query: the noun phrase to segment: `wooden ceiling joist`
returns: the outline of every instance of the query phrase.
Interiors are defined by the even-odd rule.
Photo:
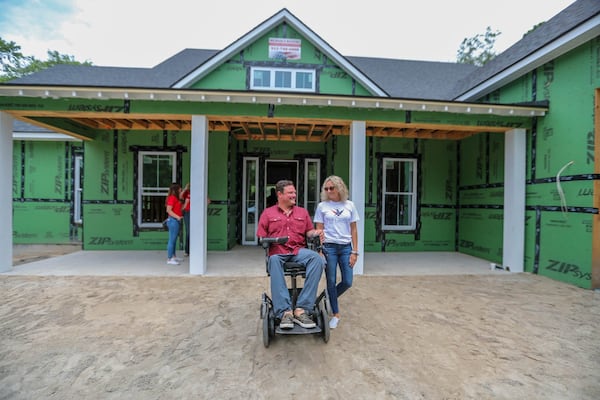
[[[260,140],[325,142],[335,135],[349,135],[351,121],[313,118],[274,118],[264,117],[207,115],[209,130],[230,132],[239,140]],[[39,123],[46,127],[52,126],[51,122],[37,121],[36,117],[45,119],[52,118],[68,119],[80,125],[94,129],[121,130],[170,130],[174,131],[191,130],[191,115],[155,114],[119,114],[47,111],[32,111],[11,111],[16,117],[35,124]],[[449,140],[460,140],[472,135],[484,132],[506,132],[509,128],[496,126],[450,125],[413,122],[366,121],[366,135],[376,137],[401,138],[415,138]]]

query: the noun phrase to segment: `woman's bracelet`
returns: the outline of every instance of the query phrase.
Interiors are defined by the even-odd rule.
[[[357,255],[358,257],[359,253],[356,251],[351,251],[351,254]]]

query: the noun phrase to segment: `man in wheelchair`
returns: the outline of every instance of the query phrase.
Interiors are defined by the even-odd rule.
[[[323,231],[315,230],[308,211],[296,205],[296,191],[293,182],[288,180],[280,180],[275,187],[278,201],[275,205],[265,209],[258,220],[257,237],[262,238],[289,237],[286,243],[273,242],[270,246],[268,252],[268,269],[270,276],[271,292],[275,317],[280,320],[280,329],[293,329],[294,323],[304,328],[314,328],[316,324],[306,311],[314,308],[319,283],[324,266],[324,260],[317,252],[306,248],[306,237],[323,236]],[[286,283],[283,264],[289,261],[298,263],[306,266],[306,275],[303,287],[299,295],[294,309],[292,311],[292,302]]]

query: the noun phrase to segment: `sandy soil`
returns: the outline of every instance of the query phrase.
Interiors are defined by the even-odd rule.
[[[267,278],[181,277],[60,277],[0,276],[0,399],[416,399],[600,399],[600,292],[581,289],[527,273],[510,275],[402,277],[356,276],[354,287],[341,298],[342,320],[327,344],[317,335],[275,337],[268,349],[263,346],[259,310],[260,296],[267,287]]]

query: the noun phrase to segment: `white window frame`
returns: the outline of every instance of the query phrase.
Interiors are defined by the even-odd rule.
[[[417,159],[411,158],[389,158],[383,158],[383,162],[382,166],[383,170],[382,177],[382,211],[381,218],[383,230],[412,230],[416,229],[417,193]],[[412,164],[412,175],[411,173],[412,184],[409,192],[387,192],[387,175],[385,171],[386,163],[388,162],[399,162]],[[411,223],[407,225],[389,225],[385,223],[386,207],[386,195],[395,196],[408,196],[411,200],[409,205],[410,209],[404,212],[409,213]]]
[[[151,155],[169,155],[172,159],[172,172],[171,183],[176,181],[177,152],[168,151],[140,151],[138,154],[138,180],[137,184],[138,188],[137,221],[139,228],[158,228],[162,227],[162,222],[152,223],[142,223],[142,200],[143,196],[160,196],[166,198],[169,191],[169,187],[160,187],[143,189],[143,162],[144,156]]]
[[[284,68],[262,67],[250,67],[250,89],[253,90],[286,91],[309,92],[315,92],[316,84],[316,71],[313,69],[302,69]],[[275,77],[277,72],[291,72],[291,87],[275,87]],[[311,88],[296,88],[296,73],[307,73],[312,75],[312,84]],[[270,74],[270,81],[268,86],[254,86],[254,73],[257,71],[268,71]]]

